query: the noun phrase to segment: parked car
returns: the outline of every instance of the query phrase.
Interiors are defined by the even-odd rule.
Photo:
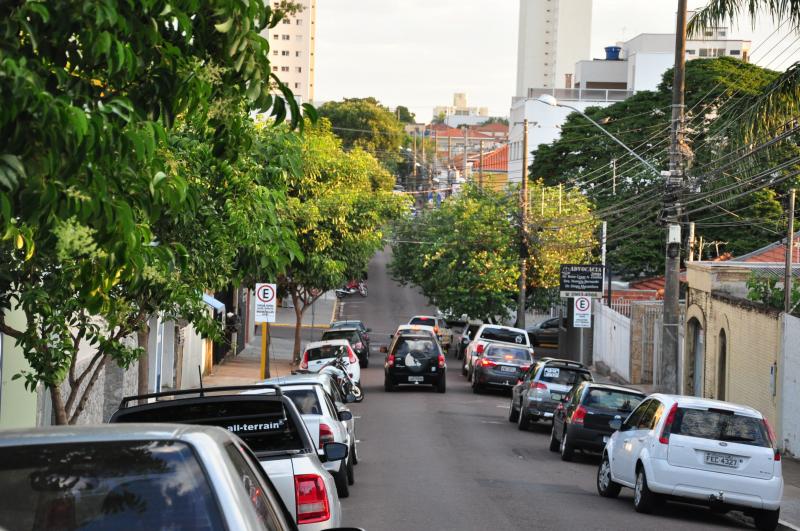
[[[421,333],[430,335],[435,341],[439,342],[439,338],[432,326],[420,325],[409,325],[399,325],[395,332],[389,336],[392,340],[396,335],[405,334],[417,334]]]
[[[370,338],[369,334],[372,330],[365,325],[363,321],[359,320],[340,320],[336,321],[332,321],[328,329],[347,328],[354,327],[359,329],[361,333],[362,337],[365,341],[368,349],[370,348]]]
[[[292,400],[282,394],[279,387],[253,385],[181,390],[129,397],[124,398],[120,408],[111,416],[110,423],[160,422],[220,426],[239,436],[253,452],[271,480],[290,514],[294,515],[299,528],[304,531],[318,531],[339,525],[342,513],[334,479],[324,467],[315,443]],[[328,442],[323,447],[325,461],[337,461],[346,459],[348,452],[347,444]],[[275,394],[260,394],[244,395],[240,392],[272,388]],[[157,400],[153,402],[141,403],[151,399]],[[131,406],[135,401],[141,405]]]
[[[612,434],[605,448],[597,476],[597,490],[602,497],[616,497],[623,486],[634,489],[634,507],[638,512],[647,513],[667,498],[705,505],[722,512],[737,509],[753,516],[758,529],[771,531],[777,528],[783,491],[781,458],[776,439],[765,417],[755,409],[726,402],[685,396],[655,394],[648,397],[623,421],[616,419],[611,424],[617,431]]]
[[[446,360],[439,343],[427,334],[404,334],[396,334],[388,348],[381,348],[386,354],[384,366],[384,388],[386,392],[391,392],[399,385],[403,384],[414,385],[433,385],[438,393],[444,393],[446,389]]]
[[[464,353],[471,340],[475,335],[482,324],[483,323],[468,323],[462,331],[457,345],[456,358],[461,360],[464,356]]]
[[[559,330],[566,327],[566,318],[555,317],[547,319],[534,325],[527,330],[531,346],[535,347],[558,348],[559,344]]]
[[[498,325],[488,324],[484,324],[479,327],[474,336],[464,351],[464,360],[462,366],[462,374],[471,380],[474,362],[474,358],[481,356],[487,346],[490,342],[508,344],[530,348],[529,340],[526,332],[522,329]]]
[[[339,411],[325,391],[322,384],[307,382],[292,382],[295,376],[283,377],[281,383],[270,381],[264,383],[278,385],[284,396],[289,397],[297,408],[314,441],[320,458],[324,460],[324,443],[333,442],[346,444],[349,449],[347,459],[336,461],[323,461],[323,466],[333,475],[339,497],[344,498],[349,497],[349,485],[354,484],[354,466],[353,457],[355,453],[356,441],[344,421],[353,421],[353,414],[349,411]],[[268,394],[275,393],[273,389],[245,391],[245,394]]]
[[[355,352],[358,358],[360,367],[367,368],[369,364],[369,358],[370,350],[368,341],[364,337],[362,332],[357,327],[337,327],[339,328],[325,330],[322,335],[321,341],[328,341],[342,339],[347,340],[352,348]]]
[[[0,433],[0,529],[76,529],[89,530],[130,529],[181,529],[294,530],[298,529],[269,477],[265,474],[251,450],[232,432],[218,427],[165,424],[133,424],[124,426],[76,426],[4,431]],[[331,506],[316,495],[324,486],[316,476],[299,476],[292,494],[297,496],[297,514],[300,521],[325,521],[325,529],[339,521],[330,518]],[[346,447],[334,449],[342,455]]]
[[[411,318],[408,323],[410,325],[416,325],[433,326],[434,330],[438,337],[443,350],[447,353],[452,343],[452,339],[453,335],[444,318],[424,315],[418,315]]]
[[[489,387],[510,389],[515,384],[530,367],[533,361],[533,357],[530,349],[498,343],[489,343],[483,355],[476,361],[472,381],[473,392],[478,393]]]
[[[608,424],[612,419],[624,419],[645,398],[644,394],[636,390],[620,386],[590,382],[584,382],[577,385],[568,393],[563,402],[557,406],[554,414],[549,449],[560,452],[561,458],[566,461],[571,461],[575,450],[587,450],[601,452],[613,431]]]
[[[519,430],[527,430],[531,423],[543,419],[552,419],[555,410],[574,385],[587,381],[594,381],[591,373],[582,363],[572,361],[548,358],[540,361],[533,365],[518,384],[513,387],[510,408],[509,421],[518,423]]]
[[[300,369],[312,372],[318,372],[327,364],[340,354],[346,362],[349,376],[356,384],[360,384],[360,361],[347,339],[336,339],[334,340],[322,341],[309,343],[305,348],[301,360]]]

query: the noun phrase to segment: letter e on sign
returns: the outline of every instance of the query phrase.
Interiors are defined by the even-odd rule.
[[[257,283],[255,289],[255,323],[271,323],[275,322],[276,308],[276,285],[268,283]]]

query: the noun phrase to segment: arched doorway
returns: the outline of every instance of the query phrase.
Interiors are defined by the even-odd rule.
[[[718,363],[717,386],[717,400],[726,400],[727,356],[727,336],[725,330],[721,329],[719,336],[719,348]]]
[[[704,373],[705,333],[703,326],[698,319],[693,317],[688,321],[688,335],[689,339],[688,350],[688,355],[686,361],[685,394],[696,396],[703,396]]]

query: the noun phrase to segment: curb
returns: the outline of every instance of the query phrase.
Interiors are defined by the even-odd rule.
[[[295,324],[281,323],[271,323],[270,326],[272,328],[295,328],[296,326]],[[301,328],[307,329],[311,328],[316,329],[328,329],[330,325],[315,325],[301,324]]]
[[[782,526],[782,528],[793,530],[796,531],[800,531],[800,527],[796,525],[790,523],[784,520],[779,520],[779,530]]]
[[[340,307],[340,298],[335,298],[330,322],[332,322],[336,321],[339,313]],[[327,326],[324,328],[328,328]]]

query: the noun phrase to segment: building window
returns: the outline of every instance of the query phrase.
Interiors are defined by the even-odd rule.
[[[278,66],[273,66],[273,71],[278,71]]]
[[[282,35],[282,39],[285,40],[290,40],[290,35],[284,35],[286,34]]]
[[[284,56],[289,56],[290,54],[290,52],[286,50],[285,50],[281,52],[281,55]]]
[[[287,66],[282,66],[281,69],[282,72],[287,72],[289,71],[289,67]]]
[[[296,19],[296,25],[302,25],[302,20],[300,19]]]
[[[740,55],[740,50],[730,50],[729,53],[731,55]]]
[[[293,84],[295,89],[299,89],[300,88],[300,84],[301,83],[297,82]]]
[[[276,56],[278,55],[278,50],[273,50],[273,55],[277,55]]]
[[[274,40],[278,40],[279,39],[279,35],[278,34],[274,34],[273,37]]]
[[[687,55],[695,55],[696,51],[693,49],[687,49],[686,51]]]
[[[702,57],[708,57],[708,49],[701,48],[700,50],[699,48],[699,56]]]
[[[299,73],[303,72],[302,71],[302,67],[296,67],[296,71]]]
[[[282,20],[283,24],[290,24],[291,22],[289,18],[285,18]]]
[[[725,37],[726,35],[726,31],[724,30],[720,30],[719,29],[718,34],[721,37]]]
[[[707,30],[704,33],[704,34],[706,37],[710,37],[713,36],[713,31]]]
[[[296,51],[295,54],[296,57],[300,57],[301,56],[301,52],[300,51]]]

